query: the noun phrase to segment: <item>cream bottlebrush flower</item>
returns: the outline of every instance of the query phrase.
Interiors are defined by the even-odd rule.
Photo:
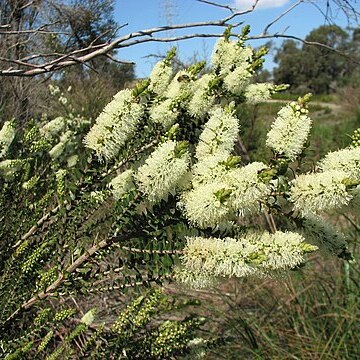
[[[90,192],[90,199],[96,204],[100,204],[104,202],[108,195],[108,192],[104,190],[100,190],[98,191],[94,191]]]
[[[266,183],[261,180],[258,175],[260,171],[268,168],[264,163],[258,162],[253,162],[243,167],[234,169],[228,172],[228,174],[224,177],[224,181],[232,190],[230,198],[231,207],[238,215],[242,216],[258,212],[261,210],[261,202],[265,201],[270,194],[272,189],[269,183]]]
[[[309,215],[302,219],[302,228],[306,237],[312,239],[320,246],[324,249],[333,254],[339,257],[347,259],[351,257],[350,253],[347,247],[347,243],[344,235],[338,231],[331,225],[329,221],[325,221],[322,217]]]
[[[66,123],[65,119],[62,117],[58,117],[54,119],[47,123],[39,129],[40,133],[46,137],[51,137],[59,133],[65,129]]]
[[[210,112],[210,117],[208,121],[205,125],[205,127],[199,138],[199,142],[196,148],[196,156],[199,160],[209,155],[215,154],[217,152],[231,152],[237,139],[239,128],[239,121],[227,108],[226,110],[219,107]]]
[[[201,118],[205,116],[208,112],[214,102],[215,97],[209,94],[209,86],[211,82],[215,80],[216,76],[213,74],[204,74],[203,76],[194,82],[193,86],[194,92],[188,106],[188,111],[192,116]]]
[[[263,233],[259,240],[261,247],[261,252],[264,258],[259,265],[267,271],[291,269],[303,263],[304,261],[304,254],[317,250],[317,247],[304,242],[305,240],[303,236],[297,233],[277,231],[273,234],[267,233]]]
[[[177,102],[171,99],[166,99],[165,101],[155,104],[151,107],[150,112],[150,119],[155,123],[161,124],[166,130],[173,125],[176,121],[179,114],[179,111],[176,105]]]
[[[14,159],[12,160],[8,159],[0,162],[0,175],[4,176],[6,179],[9,178],[18,171],[19,171],[21,167],[24,163],[26,161],[18,159]]]
[[[347,174],[348,178],[354,181],[360,181],[360,147],[353,148],[347,148],[337,151],[328,153],[319,163],[319,167],[324,171],[333,170],[342,170]]]
[[[50,157],[55,160],[61,156],[65,148],[73,133],[72,131],[67,131],[67,132],[63,134],[60,138],[60,140],[49,152]]]
[[[114,158],[118,153],[121,148],[134,133],[139,122],[144,112],[143,107],[134,100],[131,90],[127,89],[126,90],[122,90],[114,96],[113,100],[109,103],[98,117],[95,124],[86,136],[84,142],[86,146],[94,150],[99,158],[104,158],[107,160]]]
[[[272,234],[266,232],[261,234],[254,233],[246,234],[240,239],[228,238],[221,239],[217,238],[188,237],[187,241],[181,261],[184,268],[191,273],[196,274],[202,274],[206,277],[216,276],[225,277],[243,277],[258,273],[259,275],[269,271],[290,269],[299,265],[304,262],[304,254],[315,251],[317,247],[304,242],[305,239],[297,233],[278,231]]]
[[[190,191],[183,194],[179,206],[183,211],[188,220],[193,224],[201,228],[213,227],[212,228],[220,227],[230,219],[230,207],[228,203],[229,191],[228,187],[225,183],[217,182],[212,182],[201,185]]]
[[[336,170],[330,170],[322,173],[304,174],[300,175],[292,181],[292,186],[290,190],[290,199],[294,204],[294,209],[300,211],[302,215],[315,214],[322,211],[329,211],[348,204],[352,197],[347,191],[345,181],[348,177],[344,171]]]
[[[157,63],[152,70],[149,79],[150,77],[150,81],[149,90],[150,90],[154,92],[158,95],[166,95],[165,93],[170,82],[172,75],[173,70],[166,60],[164,60]]]
[[[117,200],[121,199],[125,194],[135,188],[135,185],[133,181],[134,171],[131,169],[129,169],[120,174],[114,178],[110,181],[109,186],[114,197]]]
[[[16,131],[14,126],[12,122],[8,121],[5,121],[1,130],[0,131],[0,158],[4,158],[11,144],[14,139]]]
[[[77,163],[79,159],[79,156],[77,155],[72,155],[67,158],[67,167],[69,168],[74,167]]]
[[[213,155],[210,155],[203,158],[193,166],[192,173],[192,184],[194,188],[202,184],[209,183],[207,182],[222,181],[226,177],[227,173],[226,165],[225,164],[230,156],[230,152],[218,152]]]
[[[217,280],[215,277],[208,274],[203,271],[199,271],[195,272],[189,270],[183,267],[176,267],[174,270],[174,276],[175,280],[191,288],[199,289],[212,287],[216,284]]]
[[[212,57],[212,63],[215,67],[219,68],[222,75],[226,75],[236,67],[243,65],[244,62],[251,62],[253,54],[253,50],[249,47],[244,47],[242,42],[236,41],[230,41],[222,37],[216,43]]]
[[[169,140],[158,147],[146,160],[144,165],[139,168],[136,177],[139,188],[147,197],[152,202],[158,202],[163,199],[166,199],[169,194],[174,194],[177,189],[182,186],[182,182],[187,172],[190,160],[190,155],[185,149],[185,144]]]
[[[311,127],[312,121],[307,115],[307,110],[294,103],[295,104],[289,104],[280,110],[277,117],[273,123],[270,130],[267,135],[266,145],[273,149],[277,153],[283,155],[293,162],[296,158],[303,150],[304,145],[308,137]]]
[[[249,264],[250,260],[258,251],[258,246],[250,242],[245,238],[238,241],[238,240],[228,237],[223,239],[198,237],[188,237],[186,245],[181,261],[184,268],[189,271],[195,273],[203,273],[208,276],[214,276],[229,277],[233,276],[240,277],[246,276],[255,273],[257,268]]]
[[[170,83],[166,92],[165,96],[170,99],[180,99],[178,98],[184,99],[190,96],[192,88],[192,82],[193,84],[192,76],[190,73],[185,70],[180,70],[175,76]]]
[[[271,98],[271,92],[274,88],[274,85],[270,83],[259,83],[257,84],[251,84],[245,89],[245,93],[244,94],[246,99],[246,103],[251,104],[257,104],[267,100]]]
[[[233,94],[237,95],[241,95],[249,84],[252,75],[248,70],[248,65],[249,64],[245,63],[235,68],[234,71],[228,73],[224,78],[224,86],[226,90]]]

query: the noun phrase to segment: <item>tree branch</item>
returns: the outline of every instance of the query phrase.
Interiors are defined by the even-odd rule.
[[[58,70],[77,64],[84,64],[89,61],[101,56],[105,56],[116,49],[132,46],[138,44],[149,42],[170,42],[203,37],[218,37],[223,34],[196,33],[171,37],[153,37],[154,34],[166,32],[170,30],[193,29],[199,27],[204,27],[215,26],[220,27],[235,26],[230,22],[235,18],[244,15],[254,10],[259,0],[257,0],[253,6],[249,9],[244,11],[234,11],[229,15],[219,20],[211,21],[206,21],[172,25],[157,27],[133,32],[118,38],[111,42],[98,45],[93,44],[84,49],[74,51],[47,62],[29,63],[24,64],[18,59],[13,60],[5,58],[0,59],[4,62],[15,63],[20,67],[16,69],[11,67],[7,69],[0,70],[0,76],[18,76],[25,77],[34,76],[51,72]],[[87,54],[80,56],[74,56],[82,52],[87,52]],[[43,56],[39,55],[36,58],[43,61]],[[242,22],[234,25],[239,26]],[[32,66],[32,70],[27,68]]]

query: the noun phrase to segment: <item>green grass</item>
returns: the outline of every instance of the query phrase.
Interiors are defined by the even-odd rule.
[[[335,94],[313,94],[311,101],[322,102],[331,103],[336,102],[337,98]],[[305,94],[293,94],[285,92],[283,93],[277,93],[272,95],[272,99],[281,100],[287,100],[291,101],[295,100],[299,97],[303,96]]]
[[[358,336],[360,329],[360,312],[358,294],[360,289],[358,281],[359,277],[358,271],[353,264],[346,273],[344,262],[326,262],[322,259],[317,259],[312,262],[309,268],[276,282],[268,280],[258,281],[239,281],[234,284],[230,295],[222,295],[221,298],[226,305],[226,310],[220,307],[214,310],[214,317],[223,319],[218,326],[219,333],[231,340],[223,347],[215,351],[208,359],[311,359],[358,359],[360,354],[360,344],[358,340]],[[348,275],[351,282],[351,287],[347,286],[346,279]]]

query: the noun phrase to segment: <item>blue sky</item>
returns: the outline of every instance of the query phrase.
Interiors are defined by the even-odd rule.
[[[119,35],[124,35],[131,32],[166,25],[169,21],[175,24],[219,19],[228,15],[229,11],[192,0],[116,0],[115,13],[115,19],[120,24],[129,23],[126,27],[120,30]],[[269,31],[289,34],[304,37],[313,29],[325,23],[323,14],[310,3],[303,3],[289,13],[272,27]],[[156,61],[154,57],[146,57],[151,54],[162,55],[173,45],[156,43],[145,43],[122,49],[118,53],[118,58],[122,60],[130,60],[136,62],[136,77],[147,77]],[[251,35],[261,34],[265,26],[297,1],[293,0],[260,0],[257,8],[253,13],[245,15],[238,19],[251,26]],[[195,39],[177,42],[179,57],[185,61],[191,59],[195,56],[200,60],[209,58],[216,39]],[[233,0],[223,1],[219,0],[216,2],[248,9],[254,0]],[[334,21],[342,26],[347,26],[346,18],[339,12],[333,12]],[[222,29],[207,28],[203,29],[196,28],[196,32],[204,32],[221,33]],[[274,65],[269,54],[266,59],[265,68],[271,69]],[[263,45],[263,41],[258,40],[252,42],[253,47]],[[316,3],[321,6],[325,3],[325,0],[317,0]],[[177,34],[173,32],[164,34],[164,36],[173,36]],[[167,11],[171,16],[166,16]]]

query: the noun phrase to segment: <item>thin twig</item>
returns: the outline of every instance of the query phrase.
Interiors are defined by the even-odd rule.
[[[52,210],[37,221],[37,223],[30,228],[27,233],[24,234],[21,238],[13,247],[14,248],[18,247],[21,243],[23,241],[27,239],[34,234],[37,229],[47,220],[48,220],[50,216],[56,214],[59,209],[60,209],[60,205],[58,205]]]
[[[206,0],[197,0],[198,2],[207,4],[217,7],[223,8],[228,10],[232,12],[233,14],[236,10],[236,9],[232,7],[231,7],[228,5],[221,4],[214,2]]]
[[[290,12],[299,5],[305,1],[303,0],[299,0],[291,6],[282,13],[272,21],[268,24],[266,26],[263,31],[263,34],[267,34],[269,28],[277,22],[283,17]]]

